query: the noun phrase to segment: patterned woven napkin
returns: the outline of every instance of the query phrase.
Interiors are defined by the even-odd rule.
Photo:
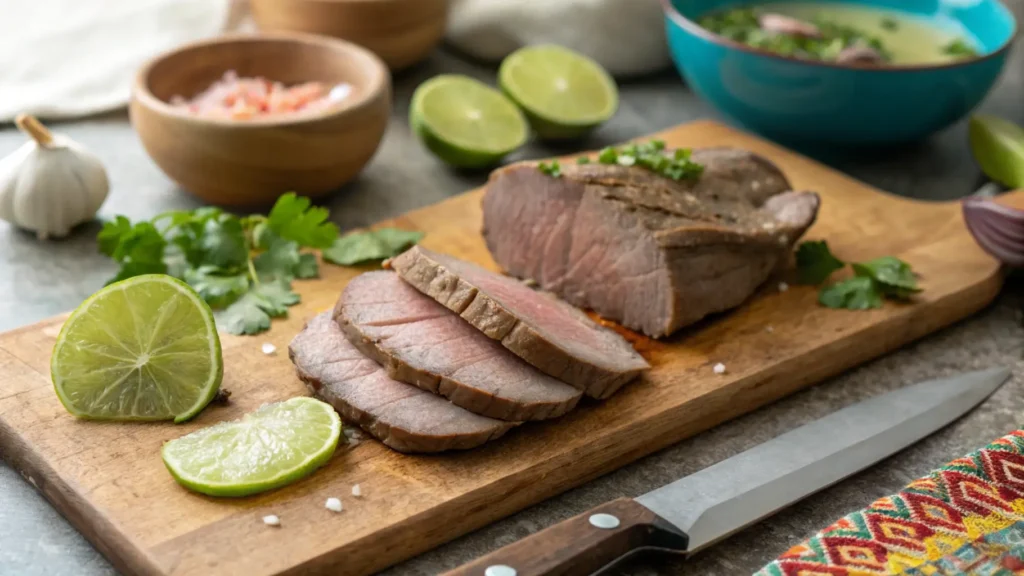
[[[808,540],[792,548],[754,576],[869,576],[886,575],[927,576],[1001,576],[1024,575],[1024,430],[1018,430],[915,481],[895,495],[879,499],[866,508],[846,516]]]

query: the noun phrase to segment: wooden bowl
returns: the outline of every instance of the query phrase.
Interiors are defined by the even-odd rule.
[[[370,51],[345,41],[308,35],[275,34],[229,36],[190,44],[153,59],[140,70],[134,83],[130,107],[131,121],[149,155],[167,175],[185,189],[212,204],[237,206],[269,204],[288,190],[312,197],[325,195],[353,179],[372,158],[381,141],[390,116],[391,98],[390,74],[383,62]],[[232,69],[241,77],[260,76],[289,85],[309,81],[351,84],[352,90],[348,97],[329,110],[246,120],[216,119],[195,116],[168,104],[174,96],[193,97]]]
[[[297,31],[338,37],[369,48],[384,60],[392,70],[399,70],[422,60],[440,43],[446,28],[449,0],[250,0],[251,11],[259,27],[267,31]]]

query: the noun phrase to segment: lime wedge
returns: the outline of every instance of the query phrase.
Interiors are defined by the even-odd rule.
[[[613,116],[618,108],[618,94],[615,82],[601,66],[589,58],[562,47],[551,45],[538,45],[522,48],[507,56],[500,66],[498,78],[502,90],[525,111],[531,125],[538,136],[544,139],[564,139],[580,137]]]
[[[199,430],[164,444],[161,453],[166,466],[177,482],[194,491],[214,496],[245,496],[281,487],[307,476],[326,463],[334,453],[342,428],[340,417],[331,406],[314,398],[299,397],[278,403],[266,405],[236,421],[224,422]]]
[[[421,84],[413,94],[410,112],[410,124],[413,130],[430,150],[443,161],[453,166],[467,168],[483,168],[496,164],[506,155],[524,144],[528,135],[527,124],[521,112],[500,92],[472,78],[456,75],[439,75]]]
[[[981,169],[989,178],[1011,188],[1024,188],[1024,128],[1006,120],[997,117],[984,115],[975,115],[969,121],[969,136],[972,152]]]
[[[212,313],[206,303],[186,284],[166,275],[142,275],[107,286],[83,302],[65,322],[52,352],[51,375],[57,396],[70,413],[79,418],[107,420],[163,420],[186,421],[202,410],[218,392],[223,373],[221,348]]]

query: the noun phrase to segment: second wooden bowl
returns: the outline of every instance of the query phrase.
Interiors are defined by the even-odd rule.
[[[296,31],[338,37],[369,48],[384,60],[392,70],[399,70],[422,60],[440,43],[446,28],[449,0],[250,0],[252,13],[259,27],[267,31]]]
[[[130,106],[131,121],[149,155],[165,173],[181,187],[212,204],[241,206],[270,204],[288,190],[312,197],[325,195],[354,178],[375,153],[384,135],[391,109],[390,73],[382,61],[368,50],[345,41],[309,35],[275,34],[230,36],[194,43],[159,56],[144,66],[135,79]],[[348,83],[353,88],[345,100],[325,111],[240,120],[198,117],[168,104],[176,94],[188,98],[204,90],[231,69],[241,77],[260,76],[289,85],[315,80],[328,84]]]

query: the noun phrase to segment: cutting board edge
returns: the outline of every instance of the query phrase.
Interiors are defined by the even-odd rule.
[[[761,408],[891,352],[963,320],[990,305],[998,295],[1005,277],[997,267],[993,273],[961,291],[931,302],[928,310],[908,305],[903,314],[871,326],[867,332],[879,337],[865,339],[877,345],[863,350],[857,355],[843,355],[849,340],[864,340],[865,331],[854,331],[841,339],[822,346],[815,354],[825,353],[840,361],[819,363],[814,369],[795,379],[787,377],[806,355],[799,354],[773,365],[770,372],[758,371],[736,381],[732,386],[715,390],[712,395],[721,396],[723,410],[702,414],[702,418],[689,420],[687,426],[677,426],[674,430],[667,422],[678,421],[682,407],[673,407],[632,426],[654,427],[668,429],[656,442],[645,441],[600,462],[586,473],[550,487],[534,479],[552,474],[565,466],[565,462],[544,462],[465,493],[388,527],[384,531],[397,533],[415,528],[422,522],[437,522],[438,509],[448,510],[464,519],[471,518],[455,532],[430,534],[429,539],[421,530],[416,545],[406,547],[401,554],[388,557],[379,554],[366,563],[356,562],[367,570],[340,571],[339,566],[353,567],[350,556],[366,538],[386,539],[381,531],[321,554],[278,574],[282,576],[305,574],[360,574],[373,573],[396,565],[630,464],[693,436]],[[758,390],[771,392],[760,395],[754,404],[729,403],[728,398]],[[164,547],[173,549],[176,543],[188,543],[191,533],[153,546],[150,551],[159,557],[158,551]],[[938,322],[927,323],[935,306],[956,308],[955,312],[944,317]],[[496,491],[504,497],[488,499],[485,495]],[[618,436],[630,435],[627,429],[618,432]],[[615,444],[606,436],[605,443]],[[560,454],[561,460],[572,455]],[[897,338],[884,338],[895,333]],[[515,489],[526,485],[528,490]]]
[[[165,576],[171,573],[164,571],[144,546],[133,544],[129,536],[118,530],[115,524],[91,507],[74,491],[73,486],[63,478],[44,459],[29,448],[28,443],[0,417],[0,448],[7,448],[2,451],[3,461],[16,471],[120,572],[141,576]]]

